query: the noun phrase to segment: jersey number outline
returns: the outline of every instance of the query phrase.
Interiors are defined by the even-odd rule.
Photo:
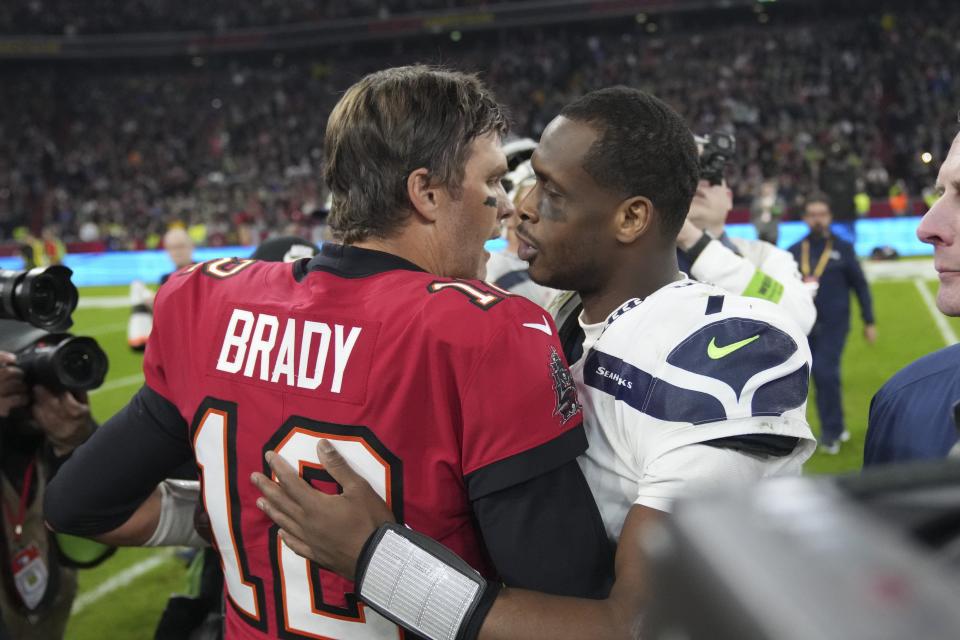
[[[491,283],[483,284],[494,291],[489,291],[482,289],[467,281],[455,280],[451,281],[432,281],[427,288],[429,293],[437,293],[446,289],[456,290],[465,295],[472,304],[484,310],[490,309],[507,297],[514,297],[511,293]]]
[[[266,596],[263,581],[249,571],[241,531],[236,455],[238,410],[236,404],[207,397],[197,410],[192,428],[194,448],[201,473],[202,500],[210,520],[216,547],[220,554],[227,594],[231,604],[245,622],[264,632],[268,630],[264,607]],[[403,630],[359,602],[353,594],[347,594],[345,607],[324,602],[321,571],[315,564],[295,554],[278,536],[279,527],[271,523],[268,534],[270,561],[273,577],[277,629],[280,637],[294,639],[355,638],[359,640],[375,640],[404,637]],[[367,427],[320,422],[299,416],[291,416],[264,445],[261,454],[273,450],[298,470],[303,479],[334,483],[333,479],[322,468],[316,456],[316,444],[321,437],[333,441],[341,454],[371,485],[393,510],[399,522],[403,521],[402,464]],[[274,476],[264,460],[262,472],[269,477]]]
[[[229,258],[221,258],[203,262],[197,262],[177,272],[176,276],[186,276],[192,273],[199,268],[204,275],[219,279],[226,279],[239,273],[258,261],[251,259]]]

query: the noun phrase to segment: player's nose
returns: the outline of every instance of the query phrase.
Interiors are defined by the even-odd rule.
[[[955,228],[960,222],[960,206],[951,211],[944,203],[945,198],[941,198],[928,210],[921,220],[916,232],[918,239],[925,243],[932,244],[952,244],[955,238]]]

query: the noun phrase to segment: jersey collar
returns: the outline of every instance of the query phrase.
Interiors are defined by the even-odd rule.
[[[299,282],[308,273],[314,271],[326,271],[345,278],[362,278],[393,270],[403,270],[425,272],[421,268],[405,259],[389,253],[330,242],[324,242],[319,253],[308,261],[304,260],[297,262],[294,267],[294,276]]]

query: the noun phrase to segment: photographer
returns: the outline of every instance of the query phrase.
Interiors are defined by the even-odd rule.
[[[732,195],[723,178],[724,166],[732,159],[735,145],[732,135],[715,133],[699,139],[701,177],[685,223],[677,237],[678,257],[681,271],[687,272],[692,278],[718,286],[733,294],[766,299],[780,305],[804,332],[809,334],[816,319],[816,311],[810,290],[804,286],[796,262],[790,253],[762,240],[733,239],[726,235],[725,222],[732,205]]]
[[[11,638],[38,640],[62,638],[77,589],[76,573],[71,561],[64,556],[56,536],[45,528],[42,510],[43,498],[46,485],[59,466],[77,446],[88,438],[95,428],[85,396],[67,391],[55,392],[41,385],[28,386],[14,353],[0,351],[0,474],[3,508],[3,523],[0,548],[2,568],[0,582],[0,610],[3,622]],[[6,338],[22,330],[22,323],[0,320],[0,333]]]
[[[71,314],[76,307],[79,294],[70,280],[71,270],[60,265],[24,271],[0,270],[0,485],[3,525],[0,529],[0,610],[4,631],[13,639],[47,640],[62,639],[78,585],[74,568],[94,566],[112,552],[110,547],[71,537],[52,534],[45,525],[43,505],[47,484],[71,452],[95,430],[85,392],[101,385],[108,367],[107,357],[92,338],[73,336],[65,332],[72,324]]]

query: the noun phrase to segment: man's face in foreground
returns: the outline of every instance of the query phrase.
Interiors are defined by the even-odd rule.
[[[960,316],[960,241],[960,170],[960,134],[954,140],[946,159],[940,169],[936,185],[940,196],[924,216],[917,230],[917,235],[920,240],[934,246],[934,264],[939,276],[940,284],[937,300],[937,306],[942,313],[951,316]]]

